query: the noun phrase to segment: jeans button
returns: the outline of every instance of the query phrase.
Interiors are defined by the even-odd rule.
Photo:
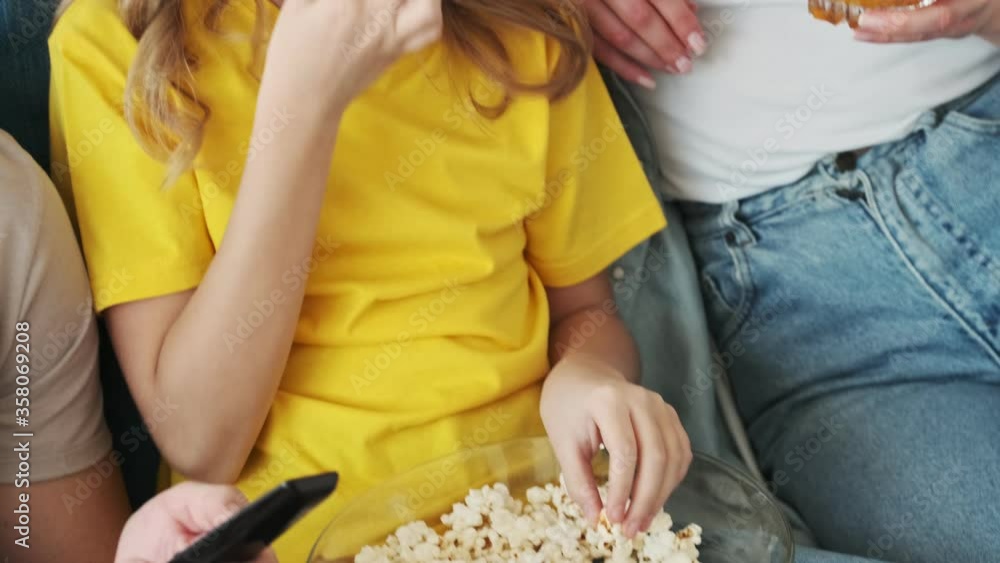
[[[725,234],[725,242],[730,246],[735,246],[737,243],[737,237],[735,233],[730,231]]]

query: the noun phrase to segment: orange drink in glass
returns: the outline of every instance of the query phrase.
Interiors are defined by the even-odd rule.
[[[835,24],[847,21],[850,27],[857,27],[860,15],[867,10],[909,10],[924,7],[932,4],[934,0],[809,0],[809,11],[816,18]]]

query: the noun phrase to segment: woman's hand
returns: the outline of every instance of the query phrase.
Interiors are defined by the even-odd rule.
[[[276,96],[289,107],[301,108],[301,104],[315,100],[326,106],[320,109],[340,111],[402,55],[421,49],[439,38],[442,30],[441,0],[286,0],[282,7],[269,43],[266,67],[262,78],[261,97]]]
[[[692,0],[583,0],[583,5],[589,16],[595,32],[595,57],[627,80],[652,89],[655,84],[647,68],[676,73],[687,73],[692,67],[692,58],[705,52],[707,45],[704,33],[695,14],[697,9]]]
[[[891,43],[914,42],[942,38],[958,38],[970,35],[978,35],[1000,46],[1000,0],[939,0],[930,6],[913,10],[887,10],[867,12],[862,15],[854,37],[859,40],[878,43]]]
[[[646,530],[673,490],[686,474],[692,457],[690,442],[674,409],[656,393],[629,382],[619,373],[598,358],[577,352],[558,362],[547,377],[542,393],[541,412],[544,424],[561,466],[568,490],[591,523],[596,522],[601,506],[590,462],[603,442],[610,456],[609,490],[604,508],[611,523],[624,522],[623,531],[627,536]]]
[[[248,503],[246,499],[235,487],[185,482],[166,490],[144,504],[127,522],[120,538],[115,563],[164,563],[225,521]],[[278,563],[271,550],[267,550],[253,563]]]

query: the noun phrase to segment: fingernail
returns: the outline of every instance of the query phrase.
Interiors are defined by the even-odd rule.
[[[623,532],[625,536],[631,538],[635,536],[636,532],[636,527],[634,523],[630,521],[623,526]]]
[[[641,76],[637,78],[637,83],[641,86],[649,90],[654,90],[656,87],[656,83],[651,77],[647,76]]]
[[[688,37],[688,43],[694,55],[701,56],[707,50],[707,44],[703,36],[697,32],[692,32]]]
[[[875,14],[866,13],[862,13],[858,21],[859,28],[863,28],[870,31],[884,31],[888,26],[888,22],[883,18]]]
[[[685,73],[689,72],[692,68],[692,62],[689,58],[685,57],[681,57],[675,61],[675,65],[679,73]]]

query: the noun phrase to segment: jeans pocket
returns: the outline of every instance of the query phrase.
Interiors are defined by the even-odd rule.
[[[941,124],[947,128],[955,128],[969,132],[989,135],[993,136],[1000,135],[1000,76],[997,76],[948,110]]]
[[[960,183],[958,177],[950,184],[928,184],[926,177],[911,169],[904,171],[897,177],[895,191],[899,207],[913,236],[922,242],[922,247],[936,254],[934,262],[942,265],[942,269],[958,276],[964,274],[970,285],[1000,288],[997,284],[1000,279],[1000,257],[996,254],[1000,249],[1000,240],[994,227],[997,215],[991,219],[978,211],[985,207],[1000,210],[1000,194],[984,194],[977,203]],[[995,300],[1000,294],[990,296],[990,301]]]
[[[701,241],[695,245],[703,248],[696,252],[699,265],[699,279],[706,311],[717,343],[722,344],[736,333],[749,316],[753,295],[753,286],[751,281],[749,264],[743,247],[720,238]]]
[[[921,143],[916,143],[903,164],[898,189],[905,190],[910,186],[924,188],[934,199],[942,211],[948,212],[972,228],[993,252],[1000,252],[1000,232],[996,228],[997,219],[1000,215],[1000,78],[995,78],[980,90],[955,103],[937,127],[927,132]]]

